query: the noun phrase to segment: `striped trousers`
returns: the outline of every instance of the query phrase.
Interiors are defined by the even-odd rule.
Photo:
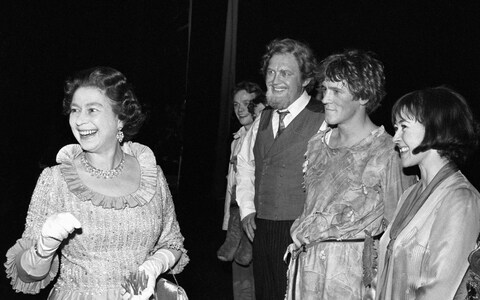
[[[287,273],[288,265],[283,261],[283,257],[287,248],[292,242],[290,234],[290,228],[295,220],[275,221],[255,218],[256,226],[255,235],[253,243],[253,265],[256,300],[284,300],[287,287]]]

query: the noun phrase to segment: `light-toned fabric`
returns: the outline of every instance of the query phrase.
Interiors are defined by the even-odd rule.
[[[245,141],[242,145],[237,157],[237,167],[238,171],[236,177],[236,181],[237,185],[236,190],[236,197],[240,210],[241,219],[250,214],[256,212],[254,203],[255,187],[255,163],[253,151],[262,113],[256,118],[251,127],[246,134]],[[303,94],[286,109],[291,112],[284,117],[284,122],[286,128],[300,112],[306,107],[309,102],[311,97],[305,91]],[[276,137],[277,131],[279,124],[279,115],[274,112],[272,119],[273,136]]]
[[[245,140],[247,133],[246,127],[241,127],[234,135],[234,139],[231,145],[231,152],[227,178],[227,186],[225,199],[224,218],[222,229],[224,230],[228,230],[228,224],[230,216],[230,206],[232,199],[235,201],[236,172],[237,172],[237,156],[242,144]],[[255,299],[255,295],[253,275],[253,264],[250,263],[248,266],[244,266],[237,264],[234,259],[232,263],[232,268],[233,294],[235,300],[250,300]]]
[[[227,185],[225,198],[224,215],[222,227],[223,231],[228,229],[228,223],[230,215],[230,207],[232,196],[236,197],[235,196],[236,176],[237,164],[237,156],[243,142],[247,133],[247,131],[243,125],[234,135],[234,139],[231,144],[231,151],[227,177]]]
[[[7,253],[6,271],[15,291],[34,294],[47,285],[60,272],[58,279],[50,294],[49,299],[119,299],[124,276],[137,269],[149,255],[162,248],[179,250],[184,253],[173,270],[174,274],[182,271],[189,259],[183,246],[183,240],[174,210],[174,205],[164,175],[156,163],[153,153],[148,147],[135,143],[125,143],[122,148],[126,153],[135,156],[139,163],[142,173],[139,189],[130,195],[119,197],[106,197],[89,190],[80,180],[72,160],[82,152],[80,145],[69,145],[62,148],[57,156],[58,165],[44,170],[38,180],[28,211],[25,229],[21,238]],[[16,258],[33,245],[38,238],[43,224],[48,216],[60,212],[71,212],[82,224],[81,230],[65,241],[55,256],[53,264],[47,277],[40,281],[28,283],[22,281],[18,276]],[[61,265],[57,264],[61,255]]]
[[[438,186],[406,227],[401,232],[394,243],[385,283],[380,280],[385,269],[385,258],[386,248],[390,240],[390,226],[380,240],[379,256],[378,287],[384,286],[387,292],[385,299],[414,299],[418,300],[449,299],[453,298],[468,267],[468,255],[475,247],[478,234],[480,230],[480,196],[478,192],[468,181],[461,172],[457,171]],[[398,210],[414,187],[410,187],[402,196],[399,203]]]
[[[288,249],[293,252],[302,245],[313,245],[295,259],[291,259],[288,274],[288,284],[287,299],[291,299],[295,284],[295,299],[362,299],[366,294],[362,279],[363,270],[362,263],[363,242],[326,242],[315,244],[316,242],[329,239],[340,240],[363,239],[367,230],[374,235],[380,234],[385,228],[384,217],[388,221],[392,216],[399,198],[403,191],[413,183],[413,178],[404,176],[398,155],[395,151],[391,136],[386,133],[382,126],[351,148],[330,148],[325,141],[325,137],[332,129],[321,130],[309,141],[304,168],[307,199],[301,216],[296,219],[291,229],[291,235],[294,242]],[[294,264],[298,261],[298,271],[294,282]]]

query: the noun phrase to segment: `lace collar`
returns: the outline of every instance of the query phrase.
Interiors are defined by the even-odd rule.
[[[116,197],[108,196],[90,190],[80,179],[73,161],[76,157],[83,152],[79,144],[73,144],[64,146],[57,154],[56,160],[59,165],[61,173],[70,191],[82,201],[91,201],[93,205],[107,208],[122,209],[126,207],[132,208],[138,206],[142,206],[151,201],[156,192],[157,178],[157,170],[156,161],[153,152],[146,146],[137,143],[127,142],[122,146],[122,150],[127,154],[134,156],[138,160],[141,171],[141,176],[139,188],[134,192],[130,194]]]

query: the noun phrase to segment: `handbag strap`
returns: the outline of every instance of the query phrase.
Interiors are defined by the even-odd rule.
[[[176,285],[177,285],[178,288],[179,286],[179,285],[177,280],[174,274],[173,273],[171,268],[169,268],[170,273],[172,276],[174,280]]]
[[[174,282],[168,280],[164,278],[161,278],[159,282],[160,282],[161,280],[162,284],[157,286],[162,288],[161,289],[157,289],[156,294],[157,292],[157,298],[160,299],[167,299],[174,300],[172,299],[181,300],[188,300],[188,296],[186,294],[185,290],[179,285],[177,280],[175,276],[172,272],[171,267],[169,270],[171,275],[172,275]]]

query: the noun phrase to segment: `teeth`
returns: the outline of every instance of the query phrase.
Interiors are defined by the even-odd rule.
[[[82,136],[90,135],[95,133],[98,131],[94,130],[82,130],[84,131],[79,131],[79,134]]]
[[[405,146],[406,147],[399,147],[399,151],[400,153],[404,153],[408,151],[409,149],[409,148]]]
[[[273,87],[271,88],[273,92],[281,92],[287,89],[285,88],[279,87],[275,87],[271,86]]]

